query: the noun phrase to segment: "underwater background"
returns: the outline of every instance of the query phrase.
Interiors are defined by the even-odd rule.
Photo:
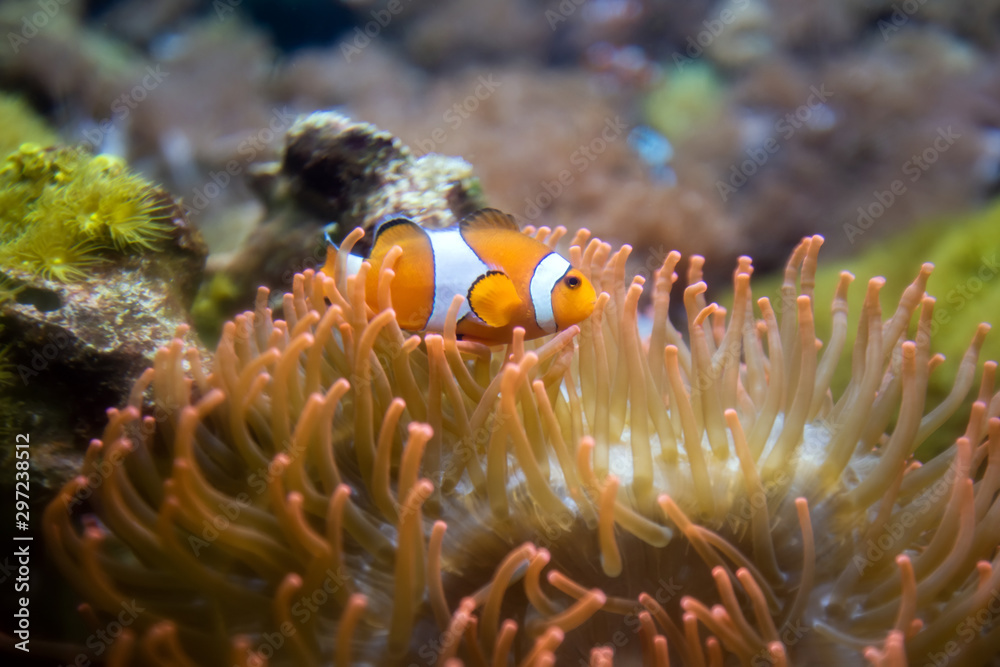
[[[442,0],[0,0],[0,487],[10,500],[3,535],[31,536],[30,578],[18,579],[17,540],[0,547],[3,665],[292,664],[547,664],[697,664],[996,664],[1000,635],[996,550],[1000,540],[1000,401],[992,393],[1000,336],[977,327],[1000,316],[1000,5],[992,0],[718,0]],[[332,241],[401,214],[429,228],[447,227],[486,205],[502,210],[596,276],[610,296],[577,341],[490,351],[459,346],[445,331],[439,370],[435,342],[391,338],[345,287],[312,286]],[[787,458],[827,446],[858,425],[841,467],[819,463],[782,472],[771,455],[797,411],[794,383],[808,376],[806,319],[822,356],[835,339],[844,359],[822,367]],[[731,410],[752,437],[778,356],[787,374],[758,451],[761,479],[746,473]],[[231,524],[265,537],[211,538],[217,552],[198,562],[175,550],[245,489]],[[298,625],[294,612],[271,611],[323,579],[319,562],[347,568],[329,605]],[[311,456],[290,484],[290,507],[270,466],[294,438],[327,442],[333,469]],[[501,508],[486,463],[496,431],[509,438],[509,508]],[[705,440],[711,491],[698,480],[691,452],[667,454],[665,430]],[[684,528],[684,513],[748,557],[697,557],[706,546]],[[643,477],[632,438],[649,430],[665,470]],[[448,440],[469,443],[484,470],[448,473]],[[426,421],[437,463],[405,462],[406,444]],[[528,472],[513,422],[520,423],[556,502]],[[22,588],[30,591],[30,653],[18,649]],[[912,505],[928,507],[903,539],[887,528]],[[502,577],[526,582],[515,600],[490,593]],[[698,367],[720,385],[718,415],[698,380]],[[775,302],[784,349],[776,341],[761,295]],[[817,545],[806,539],[800,498],[808,498]],[[385,496],[372,468],[384,438]],[[673,589],[675,579],[689,586],[666,604],[651,588]],[[560,560],[578,588],[545,576]],[[802,564],[807,550],[828,558],[825,572]],[[372,462],[353,452],[360,433],[371,439]],[[510,376],[502,367],[533,352],[538,358]],[[751,511],[756,479],[770,516]],[[436,548],[443,582],[423,573]],[[877,464],[889,450],[900,456],[891,476]],[[589,473],[575,460],[608,447]],[[609,565],[617,534],[626,574]],[[16,474],[28,472],[31,493],[16,496]],[[812,632],[786,639],[800,614]],[[886,349],[864,356],[878,327]],[[345,319],[319,334],[335,305]],[[186,455],[197,475],[170,467]],[[872,561],[845,579],[858,554]],[[619,471],[616,443],[633,458]],[[883,326],[868,322],[880,297]],[[166,546],[159,530],[188,536]],[[690,393],[694,422],[678,410]],[[739,279],[752,273],[753,301]],[[829,428],[813,448],[809,430]],[[961,363],[971,340],[979,357]],[[712,621],[712,603],[729,611]]]

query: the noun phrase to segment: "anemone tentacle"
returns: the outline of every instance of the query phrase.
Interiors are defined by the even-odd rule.
[[[617,251],[581,231],[568,255],[601,292],[593,318],[548,339],[526,342],[520,335],[502,352],[455,339],[456,299],[443,335],[409,336],[398,327],[389,295],[392,260],[379,275],[379,313],[366,307],[365,276],[331,278],[311,270],[297,275],[275,321],[262,288],[256,309],[226,324],[208,377],[179,334],[136,385],[127,408],[111,410],[104,438],[92,442],[82,471],[45,511],[45,531],[54,558],[96,618],[112,617],[133,598],[142,611],[111,651],[116,664],[141,663],[152,654],[162,664],[241,664],[568,664],[806,664],[864,659],[885,666],[918,662],[954,639],[957,624],[982,612],[1000,589],[1000,394],[994,393],[996,363],[986,363],[965,435],[923,466],[913,460],[915,448],[956,411],[972,387],[986,325],[975,332],[951,396],[930,410],[924,404],[928,376],[939,362],[929,342],[934,303],[925,291],[931,268],[926,264],[887,320],[878,301],[882,279],[869,280],[851,360],[852,380],[838,395],[829,386],[846,340],[848,273],[839,276],[830,342],[820,355],[813,320],[813,284],[822,237],[803,238],[788,262],[776,309],[767,297],[753,301],[750,258],[741,258],[734,276],[735,304],[729,312],[706,301],[701,258],[691,258],[684,298],[686,338],[666,319],[680,255],[671,252],[651,279],[653,331],[644,343],[635,322],[646,280],[625,281],[628,246]],[[1000,624],[991,619],[957,648],[963,664],[983,663],[1000,646]],[[554,247],[565,229],[532,231]]]

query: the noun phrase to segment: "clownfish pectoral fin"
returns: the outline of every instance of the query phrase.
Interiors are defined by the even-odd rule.
[[[470,288],[468,294],[468,302],[473,313],[480,319],[489,326],[497,328],[504,327],[512,321],[517,310],[522,304],[512,280],[505,273],[498,271],[488,271],[477,279]]]
[[[463,231],[475,229],[505,229],[520,232],[520,228],[513,217],[496,209],[486,208],[472,213],[462,219],[459,223],[460,229]]]

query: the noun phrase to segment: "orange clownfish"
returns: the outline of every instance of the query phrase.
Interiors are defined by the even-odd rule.
[[[391,219],[378,228],[368,261],[371,265],[366,284],[367,302],[376,311],[378,276],[383,259],[393,246],[399,246],[402,252],[394,266],[395,275],[390,288],[392,303],[401,328],[412,331],[442,332],[454,295],[466,297],[458,313],[457,332],[459,337],[493,345],[510,342],[515,327],[523,327],[529,340],[562,330],[587,318],[594,310],[596,299],[595,289],[587,278],[564,258],[543,243],[522,233],[512,217],[494,209],[483,209],[467,216],[455,226],[444,229],[427,229],[406,218]],[[350,276],[359,272],[363,258],[348,254],[347,271]],[[323,272],[334,277],[336,253],[330,251]]]

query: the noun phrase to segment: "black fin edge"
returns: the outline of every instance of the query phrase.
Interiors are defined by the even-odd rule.
[[[474,289],[479,282],[492,275],[506,275],[505,272],[496,270],[488,270],[487,272],[477,277],[470,287],[467,293],[466,299],[472,313],[482,322],[488,326],[491,326],[476,311],[473,304],[472,295]]]

